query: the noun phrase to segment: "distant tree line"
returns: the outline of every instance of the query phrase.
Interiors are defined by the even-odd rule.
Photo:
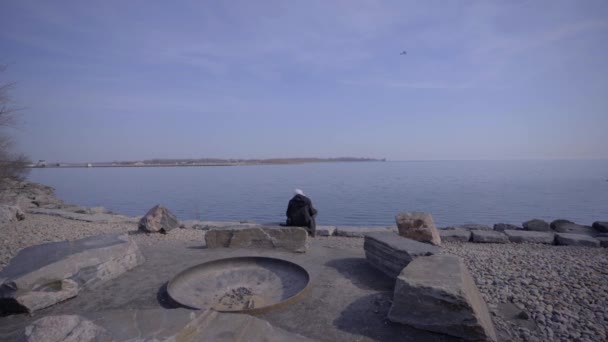
[[[25,155],[13,152],[13,145],[12,141],[7,133],[8,130],[16,127],[17,123],[17,114],[18,110],[13,104],[9,92],[15,84],[0,79],[0,189],[4,188],[9,181],[14,180],[23,180],[29,171],[27,167],[30,161]],[[0,66],[0,78],[5,70],[6,66]]]
[[[231,159],[209,158],[179,159],[153,159],[143,160],[142,163],[146,165],[163,165],[196,164],[232,163],[241,163],[254,164],[258,163],[263,164],[283,164],[300,163],[323,162],[340,162],[363,161],[386,161],[382,159],[364,158],[346,157],[341,157],[337,158],[281,158],[259,159]],[[127,162],[124,161],[120,162],[113,162],[116,164],[128,164],[134,162]]]

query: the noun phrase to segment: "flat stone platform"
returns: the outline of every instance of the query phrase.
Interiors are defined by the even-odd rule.
[[[103,325],[102,320],[108,320],[108,314],[130,310],[183,310],[166,295],[165,287],[167,282],[184,269],[207,261],[236,256],[268,256],[292,261],[306,268],[311,276],[311,284],[304,295],[292,304],[254,315],[281,329],[320,341],[455,341],[451,337],[423,331],[388,321],[387,315],[391,305],[394,281],[373,267],[366,261],[361,238],[346,244],[333,238],[318,237],[312,240],[307,253],[293,253],[270,250],[246,249],[207,249],[202,241],[183,242],[166,240],[150,245],[140,244],[140,248],[146,259],[146,263],[95,289],[85,289],[76,297],[65,302],[37,311],[31,316],[23,314],[0,317],[0,341],[14,341],[28,324],[46,315],[79,314]]]

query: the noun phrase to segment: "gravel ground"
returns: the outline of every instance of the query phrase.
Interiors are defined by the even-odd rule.
[[[67,240],[71,241],[94,235],[118,233],[129,233],[139,245],[151,245],[163,241],[168,244],[177,241],[204,241],[204,232],[199,230],[181,229],[174,229],[166,235],[138,233],[136,224],[126,223],[93,223],[81,221],[70,220],[58,217],[46,215],[39,215],[27,213],[25,220],[0,225],[0,271],[7,265],[11,258],[15,256],[20,250],[29,246],[50,242]]]
[[[446,243],[443,252],[460,256],[465,260],[483,296],[490,307],[497,329],[508,335],[510,339],[528,341],[606,341],[608,333],[608,249],[530,244],[504,244]],[[501,308],[508,303],[512,303],[527,314],[533,324],[533,328],[524,328],[520,320],[510,320],[500,316]]]

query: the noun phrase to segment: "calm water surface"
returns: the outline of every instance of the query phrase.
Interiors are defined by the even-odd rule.
[[[312,199],[319,211],[318,224],[341,225],[394,225],[394,215],[401,211],[421,211],[431,213],[438,226],[468,223],[492,224],[499,222],[518,224],[533,217],[548,220],[563,218],[586,224],[599,220],[608,220],[608,160],[588,161],[454,161],[335,163],[265,166],[124,168],[32,169],[30,180],[55,187],[57,195],[66,202],[87,206],[103,206],[115,212],[135,216],[144,214],[153,205],[160,203],[168,207],[181,219],[222,220],[254,220],[258,222],[276,222],[284,220],[287,203],[296,187],[303,189]]]

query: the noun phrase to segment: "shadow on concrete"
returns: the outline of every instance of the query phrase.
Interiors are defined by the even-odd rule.
[[[164,283],[158,291],[157,294],[157,300],[158,302],[163,308],[168,309],[184,308],[184,306],[183,306],[172,299],[169,295],[167,291],[167,284],[169,283]]]
[[[338,329],[354,335],[365,336],[376,341],[409,341],[450,342],[461,341],[461,339],[449,336],[416,329],[402,324],[390,322],[387,317],[392,301],[391,302],[392,293],[388,292],[373,294],[360,298],[349,305],[343,310],[338,318],[332,322]]]
[[[395,280],[376,269],[369,264],[365,258],[344,258],[340,259],[335,259],[328,262],[324,265],[334,268],[343,276],[351,281],[356,286],[364,290],[387,291],[392,292],[394,286]]]
[[[207,249],[207,246],[203,245],[199,245],[201,246],[188,246],[187,249]]]

